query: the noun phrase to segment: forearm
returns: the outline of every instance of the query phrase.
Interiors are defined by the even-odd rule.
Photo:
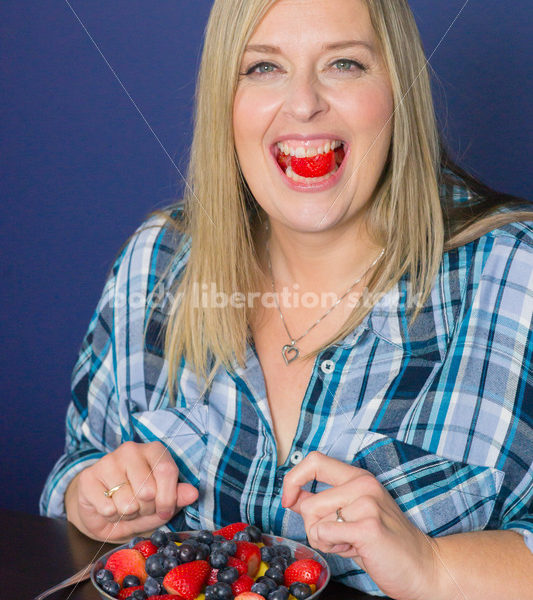
[[[432,594],[432,600],[510,600],[533,600],[533,553],[529,550],[520,534],[512,531],[480,531],[436,538],[436,559],[441,576],[438,597]]]

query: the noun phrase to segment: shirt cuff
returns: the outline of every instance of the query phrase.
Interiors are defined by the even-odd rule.
[[[78,454],[70,455],[64,455],[59,459],[47,480],[40,499],[40,514],[44,516],[59,518],[66,518],[66,512],[64,502],[65,493],[69,485],[76,475],[83,470],[98,461],[105,453],[97,451],[93,451],[89,452],[85,451]]]

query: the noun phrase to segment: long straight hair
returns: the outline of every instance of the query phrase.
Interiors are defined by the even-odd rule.
[[[184,216],[178,227],[191,242],[190,255],[177,289],[180,301],[175,303],[169,315],[165,335],[165,351],[169,366],[169,389],[172,394],[179,362],[184,358],[208,387],[220,365],[232,370],[236,362],[244,367],[246,344],[251,338],[249,326],[253,310],[247,305],[243,308],[227,305],[223,310],[199,306],[195,294],[201,284],[216,285],[216,290],[229,296],[237,290],[247,296],[262,289],[263,274],[256,245],[256,233],[265,215],[253,197],[242,175],[234,145],[232,113],[242,54],[247,42],[274,0],[215,0],[208,23],[197,85],[194,129],[184,202]],[[462,171],[448,156],[440,142],[426,61],[418,29],[406,0],[365,0],[390,78],[394,100],[393,135],[388,159],[371,201],[368,223],[370,233],[386,252],[367,284],[372,298],[391,289],[405,274],[409,275],[411,293],[420,299],[418,307],[428,298],[445,250],[464,244],[504,223],[533,218],[533,212],[502,213],[500,209],[513,203],[516,199],[498,195]],[[439,187],[449,177],[460,177],[469,187],[477,200],[458,211],[442,205]],[[322,349],[341,340],[357,326],[372,308],[366,303],[356,305],[343,327],[322,346],[303,358],[316,356]]]

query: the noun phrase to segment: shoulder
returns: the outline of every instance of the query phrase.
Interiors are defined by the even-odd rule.
[[[128,288],[145,287],[146,281],[151,280],[151,287],[162,278],[173,279],[179,275],[187,261],[190,245],[190,241],[183,227],[183,205],[178,205],[155,213],[139,226],[137,230],[131,235],[123,246],[112,268],[112,275],[117,286],[127,285]]]

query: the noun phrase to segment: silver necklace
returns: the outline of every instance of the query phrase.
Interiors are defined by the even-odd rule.
[[[302,339],[328,315],[329,315],[357,284],[361,281],[383,256],[385,249],[382,249],[380,253],[377,257],[360,277],[354,281],[346,291],[333,305],[327,312],[318,319],[301,335],[297,338],[294,338],[289,331],[283,314],[280,307],[275,289],[275,285],[270,256],[269,242],[267,239],[266,247],[268,262],[268,266],[270,274],[272,286],[272,290],[278,311],[285,329],[290,340],[290,343],[283,346],[281,352],[287,366],[299,357],[300,352],[296,344]]]

